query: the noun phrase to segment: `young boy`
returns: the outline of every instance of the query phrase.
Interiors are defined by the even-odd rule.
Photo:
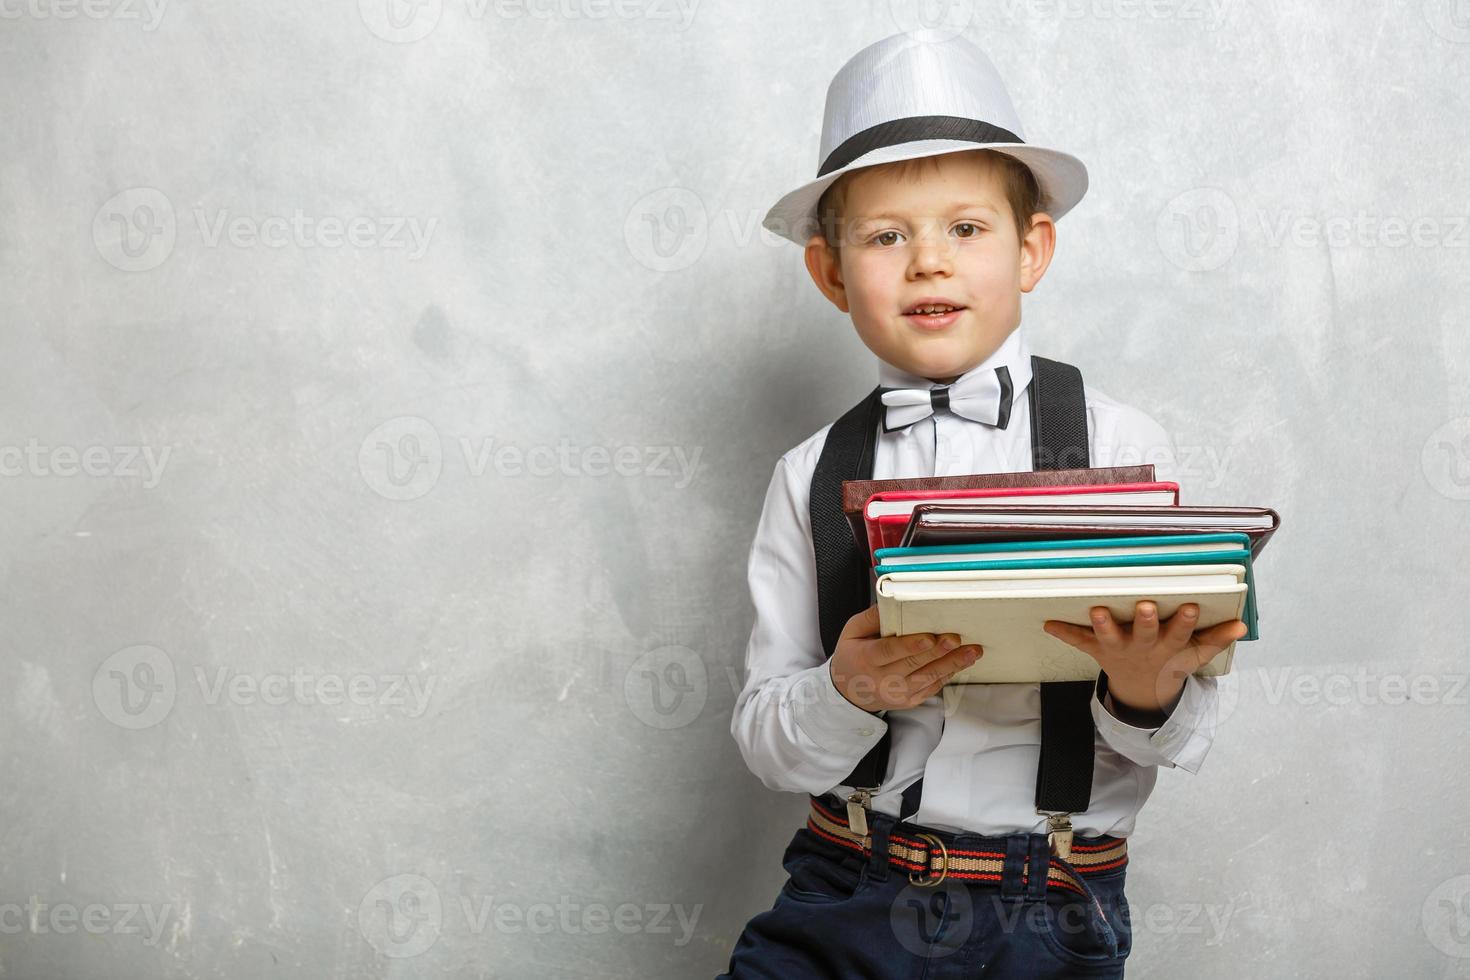
[[[1091,780],[1080,787],[1086,802],[1068,815],[1038,810],[1042,736],[1042,684],[943,685],[984,652],[951,634],[880,637],[876,604],[849,616],[834,639],[819,613],[819,567],[841,559],[828,536],[814,533],[814,476],[838,421],[817,431],[777,460],[750,554],[748,572],[756,616],[731,730],[750,769],[771,789],[811,794],[810,815],[782,856],[789,877],[771,909],[754,916],[737,942],[726,976],[736,978],[1120,977],[1132,942],[1124,886],[1128,836],[1162,765],[1196,772],[1213,739],[1216,681],[1190,673],[1246,631],[1238,620],[1197,631],[1192,604],[1160,623],[1153,602],[1139,602],[1132,623],[1120,624],[1101,606],[1088,626],[1048,622],[1047,631],[1093,656],[1102,672],[1070,716],[1090,744]],[[960,37],[935,44],[899,34],[864,49],[841,69],[828,89],[818,179],[785,196],[766,218],[765,226],[804,246],[807,267],[818,288],[845,314],[878,360],[882,423],[869,430],[873,479],[1027,470],[1038,460],[1032,383],[1048,362],[1032,360],[1021,326],[1021,297],[1041,281],[1055,248],[1055,223],[1087,190],[1086,167],[1068,154],[1027,143],[1002,82],[984,53]],[[1154,462],[1157,480],[1176,480],[1171,440],[1149,415],[1085,386],[1087,466]],[[871,782],[853,777],[875,758]]]

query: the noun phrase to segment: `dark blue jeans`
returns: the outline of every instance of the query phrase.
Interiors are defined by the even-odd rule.
[[[1132,938],[1122,867],[1085,876],[1092,897],[1055,887],[1022,886],[1021,872],[1028,861],[1044,861],[1045,835],[1018,834],[1008,838],[958,834],[945,840],[951,847],[1006,852],[1002,883],[946,879],[931,888],[910,884],[907,873],[887,861],[887,841],[896,821],[878,812],[869,817],[874,849],[869,857],[826,840],[805,826],[796,832],[782,859],[789,877],[770,909],[751,918],[734,948],[728,971],[716,980],[861,980],[958,980],[965,977],[1026,978],[1122,977]]]

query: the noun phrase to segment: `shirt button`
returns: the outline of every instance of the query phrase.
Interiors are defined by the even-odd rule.
[[[866,727],[858,730],[858,734],[862,736],[871,736],[873,733],[873,729]]]

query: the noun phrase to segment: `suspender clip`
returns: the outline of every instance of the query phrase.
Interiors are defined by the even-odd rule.
[[[1071,853],[1073,837],[1073,831],[1069,813],[1048,813],[1047,817],[1048,827],[1047,833],[1048,845],[1055,856],[1064,860],[1068,859]]]
[[[871,788],[858,788],[848,797],[846,806],[849,828],[855,833],[864,838],[869,837],[869,828],[867,818],[867,813],[871,796],[871,790],[879,787]]]

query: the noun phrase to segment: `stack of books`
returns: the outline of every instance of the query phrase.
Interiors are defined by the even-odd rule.
[[[870,557],[881,634],[958,633],[962,642],[982,644],[986,654],[949,683],[1025,683],[1094,679],[1100,670],[1093,658],[1043,630],[1044,621],[1057,620],[1087,626],[1092,607],[1107,606],[1118,622],[1132,622],[1137,601],[1153,600],[1163,622],[1187,602],[1199,605],[1198,629],[1241,618],[1249,628],[1242,640],[1257,640],[1259,612],[1252,564],[1279,525],[1279,515],[1269,507],[1180,506],[1178,484],[1156,481],[1153,465],[843,482],[844,509],[860,545]],[[1206,677],[1230,672],[1235,648],[1234,642],[1195,672]]]

